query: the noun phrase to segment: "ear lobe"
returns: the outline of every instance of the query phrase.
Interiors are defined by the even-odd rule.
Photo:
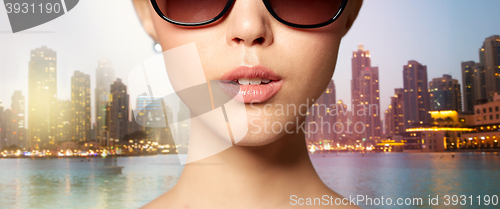
[[[363,3],[363,0],[351,0],[349,1],[348,10],[348,17],[345,30],[344,35],[349,31],[358,15],[360,10]]]
[[[153,24],[152,16],[150,8],[150,2],[147,0],[133,0],[133,4],[135,8],[135,10],[140,20],[143,27],[146,32],[154,41],[158,41],[156,31]]]

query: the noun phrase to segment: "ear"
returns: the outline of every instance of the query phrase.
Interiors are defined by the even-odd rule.
[[[363,4],[363,0],[350,0],[347,7],[348,11],[348,17],[345,30],[344,35],[349,31],[358,15],[362,5]]]
[[[133,4],[135,8],[137,14],[140,20],[142,25],[146,32],[154,41],[158,41],[156,31],[153,24],[152,16],[150,7],[150,1],[148,0],[133,0]]]

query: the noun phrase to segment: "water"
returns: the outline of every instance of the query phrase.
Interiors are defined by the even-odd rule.
[[[157,156],[116,158],[118,166],[125,166],[121,174],[103,174],[91,169],[100,163],[97,159],[56,159],[0,159],[0,208],[138,208],[149,202],[173,187],[184,168],[178,164],[177,156],[161,155]],[[443,195],[474,195],[472,207],[468,198],[468,206],[462,208],[485,208],[478,205],[476,195],[500,195],[500,157],[494,153],[455,153],[453,159],[450,153],[439,153],[419,154],[400,153],[374,154],[346,153],[344,154],[312,154],[311,159],[320,176],[329,187],[346,197],[360,195],[372,198],[389,197],[394,201],[398,198],[423,198],[424,205],[418,208],[431,208],[428,204],[428,195],[440,197],[440,205],[432,208],[443,208]],[[386,208],[384,207],[371,205],[363,208]],[[404,208],[404,206],[394,206],[391,208]],[[447,208],[460,208],[456,206]]]

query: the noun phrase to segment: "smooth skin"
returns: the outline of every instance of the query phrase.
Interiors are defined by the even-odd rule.
[[[324,195],[342,198],[324,184],[314,169],[308,154],[304,132],[295,130],[291,133],[281,132],[264,132],[264,128],[270,129],[273,123],[294,123],[293,127],[305,121],[305,116],[298,114],[298,111],[307,112],[307,107],[303,105],[301,109],[287,111],[294,114],[261,114],[264,106],[268,112],[274,112],[281,108],[293,106],[299,107],[309,101],[310,105],[322,94],[330,81],[334,72],[340,41],[350,28],[357,16],[362,4],[362,0],[350,0],[343,14],[333,23],[325,27],[314,29],[298,29],[287,26],[279,22],[272,17],[261,0],[237,0],[227,15],[215,23],[199,27],[184,27],[171,24],[158,17],[148,0],[133,0],[136,11],[146,32],[166,50],[194,42],[196,43],[205,75],[210,80],[218,80],[225,73],[241,65],[251,66],[260,65],[266,66],[282,77],[284,82],[282,89],[271,99],[263,103],[246,105],[249,127],[249,132],[242,141],[235,146],[204,159],[186,165],[176,185],[169,191],[148,204],[143,208],[218,208],[323,208],[330,208],[338,206],[292,206],[290,196],[295,195],[302,198],[320,198]],[[203,126],[203,122],[192,120],[191,137],[203,137],[196,134],[196,126]],[[346,207],[356,208],[356,206],[341,206]]]

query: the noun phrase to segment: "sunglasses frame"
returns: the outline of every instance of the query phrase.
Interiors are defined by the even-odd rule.
[[[275,19],[284,24],[288,26],[296,28],[305,29],[318,28],[323,27],[332,23],[340,17],[346,6],[349,0],[342,0],[341,6],[337,12],[334,17],[322,23],[310,25],[305,25],[292,23],[284,20],[277,15],[272,8],[269,0],[263,0],[263,2],[266,7],[268,11]],[[150,0],[152,5],[156,12],[161,18],[170,23],[182,26],[201,26],[209,24],[214,22],[222,18],[231,8],[236,0],[229,0],[222,11],[215,17],[211,19],[202,22],[190,23],[182,22],[171,19],[164,15],[157,3],[157,0]]]

